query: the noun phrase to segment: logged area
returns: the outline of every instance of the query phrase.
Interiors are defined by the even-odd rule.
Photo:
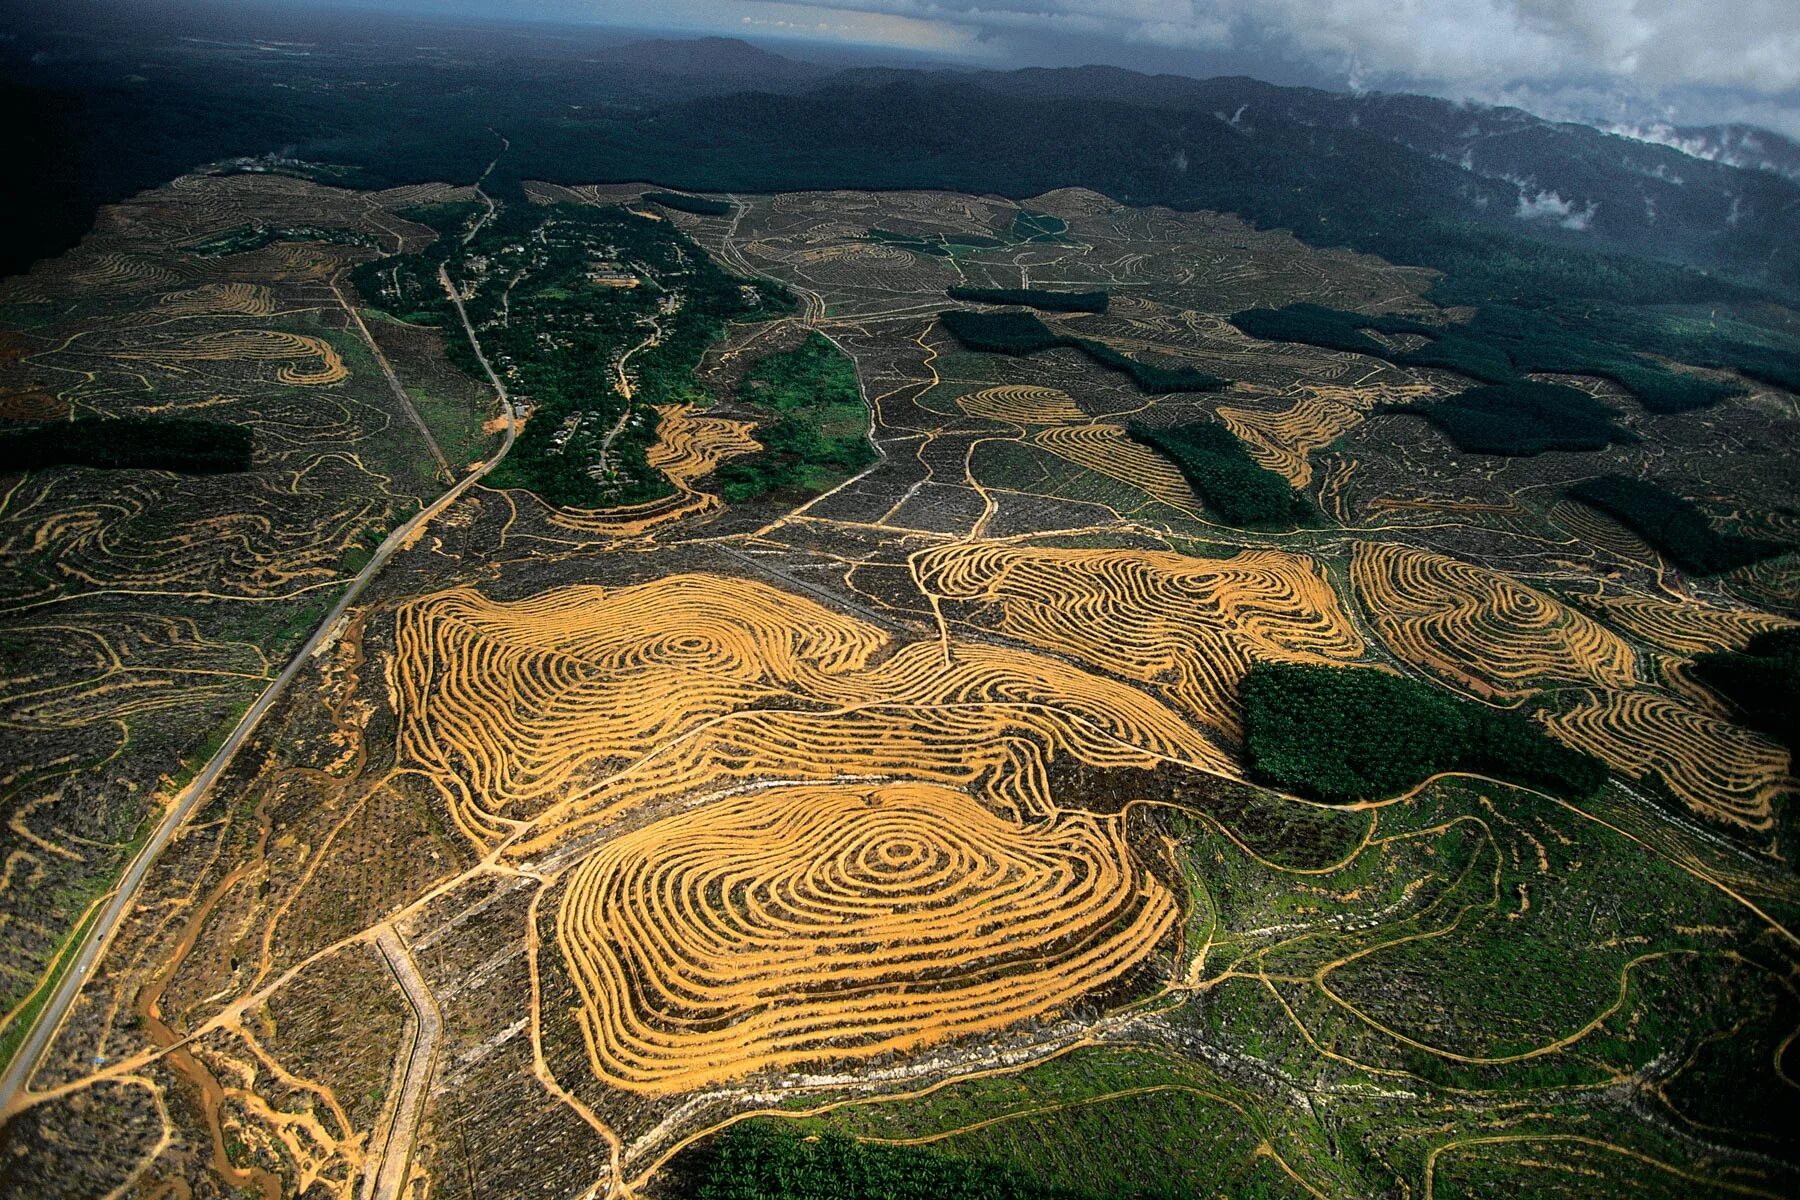
[[[477,185],[356,193],[270,174],[191,175],[109,211],[81,246],[0,287],[0,719],[33,765],[0,781],[13,843],[0,874],[0,1054],[23,1064],[0,1117],[0,1192],[160,1198],[886,1200],[1794,1195],[1800,905],[1792,762],[1800,528],[1791,453],[1800,425],[1766,309],[1596,314],[1434,301],[1437,274],[1246,224],[1064,188],[1017,200],[945,190],[692,193],[661,185],[524,183],[493,166]],[[1757,351],[1743,361],[1694,331],[1706,320]]]

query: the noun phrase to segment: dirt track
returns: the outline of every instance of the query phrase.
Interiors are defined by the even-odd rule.
[[[410,1047],[378,1158],[372,1154],[361,1195],[378,1200],[395,1200],[404,1188],[441,1037],[442,1019],[435,999],[418,969],[407,946],[391,925],[386,925],[376,934],[375,941],[413,1011]]]

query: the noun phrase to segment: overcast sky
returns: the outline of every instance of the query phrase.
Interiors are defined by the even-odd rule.
[[[880,46],[933,53],[993,66],[1111,64],[1196,75],[1245,72],[1268,80],[1344,89],[1401,90],[1519,105],[1549,115],[1636,123],[1744,120],[1800,137],[1800,0],[395,0],[407,7],[545,15],[615,24]]]

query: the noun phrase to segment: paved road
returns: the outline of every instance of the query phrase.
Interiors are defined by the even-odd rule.
[[[254,703],[225,742],[167,812],[137,856],[128,864],[117,886],[34,1025],[0,1078],[0,1121],[10,1114],[43,1052],[92,973],[124,914],[131,907],[152,865],[292,680],[297,676],[374,576],[412,535],[468,491],[507,455],[516,438],[516,423],[504,388],[483,356],[461,302],[450,287],[446,272],[439,270],[478,357],[498,396],[507,420],[504,442],[491,458],[390,534],[378,548],[367,565],[355,576],[335,606],[279,676]]]
[[[374,939],[414,1012],[414,1034],[401,1086],[383,1143],[378,1169],[365,1177],[364,1200],[398,1200],[405,1184],[417,1132],[422,1117],[442,1029],[441,1013],[429,988],[419,972],[408,947],[392,925],[383,924]]]

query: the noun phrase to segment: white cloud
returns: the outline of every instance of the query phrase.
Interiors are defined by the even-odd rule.
[[[1598,208],[1596,203],[1591,202],[1577,210],[1574,200],[1566,200],[1554,191],[1538,191],[1531,193],[1521,187],[1515,216],[1520,220],[1554,223],[1564,228],[1576,231],[1587,231]]]

